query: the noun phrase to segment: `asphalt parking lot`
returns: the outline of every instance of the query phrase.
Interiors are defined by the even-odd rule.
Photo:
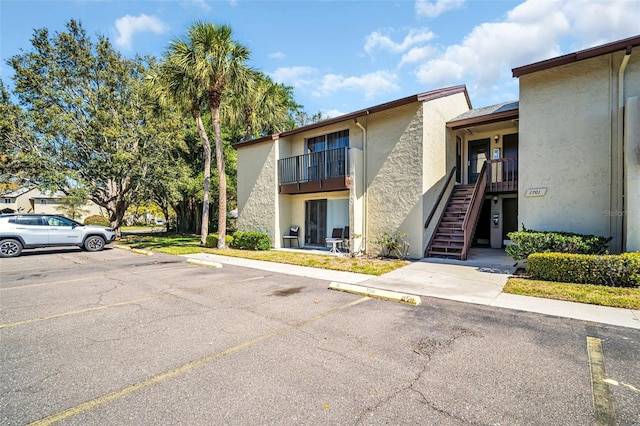
[[[20,258],[0,260],[0,421],[1,425],[50,424],[102,425],[107,424],[166,425],[243,424],[314,424],[545,425],[584,425],[601,424],[640,425],[640,337],[637,330],[428,298],[416,307],[329,290],[327,281],[226,265],[221,270],[188,264],[184,258],[156,253],[151,257],[111,248],[97,254],[73,249],[27,251]],[[589,341],[601,344],[601,363],[589,346]]]

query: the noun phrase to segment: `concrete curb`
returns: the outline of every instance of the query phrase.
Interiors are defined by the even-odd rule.
[[[331,282],[329,289],[347,292],[374,298],[398,302],[416,306],[421,304],[421,298],[418,296],[386,290],[384,290],[345,283]]]
[[[138,249],[133,248],[132,250],[131,248],[131,252],[139,254],[141,254],[149,256],[153,255],[153,252],[148,250]]]
[[[114,244],[113,247],[119,249],[130,251],[133,249],[130,246],[118,244]]]
[[[187,263],[196,265],[201,266],[216,268],[223,268],[222,264],[215,262],[193,259],[192,260],[191,258],[186,260]]]

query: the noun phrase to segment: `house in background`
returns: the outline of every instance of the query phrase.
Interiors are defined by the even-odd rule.
[[[42,192],[35,188],[21,188],[17,190],[0,196],[0,213],[31,213],[54,214],[65,214],[59,208],[61,205],[60,201],[64,196],[63,192],[49,193]],[[75,219],[81,222],[87,217],[93,215],[103,215],[101,208],[91,201],[88,201],[82,208],[83,211],[81,217]]]
[[[439,89],[356,112],[283,133],[238,144],[238,229],[267,231],[275,248],[282,247],[282,238],[293,225],[300,227],[300,241],[306,246],[323,246],[334,228],[348,227],[352,243],[373,254],[379,249],[371,243],[384,233],[407,232],[411,257],[438,256],[465,259],[471,246],[500,248],[509,243],[507,234],[522,225],[531,230],[572,232],[613,237],[611,252],[640,250],[640,55],[631,51],[640,44],[639,36],[513,69],[513,76],[519,78],[520,100],[472,110],[464,85]]]
[[[27,194],[35,190],[30,188],[21,188],[16,190],[0,195],[0,213],[28,212],[33,209],[28,195]]]
[[[471,108],[465,86],[456,86],[419,94],[271,136],[236,144],[238,155],[238,230],[261,230],[271,235],[273,248],[283,247],[282,236],[288,233],[291,226],[299,227],[300,242],[306,246],[324,246],[336,228],[347,229],[352,246],[370,251],[374,240],[386,233],[405,232],[410,246],[409,257],[421,258],[429,240],[424,224],[443,185],[448,169],[454,165],[455,155],[447,151],[449,144],[445,144],[447,121]]]

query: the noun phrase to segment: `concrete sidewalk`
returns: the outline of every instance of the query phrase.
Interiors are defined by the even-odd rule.
[[[368,275],[259,261],[203,253],[184,255],[188,258],[240,266],[286,274],[310,277],[330,281],[352,284],[360,284],[374,289],[388,290],[421,296],[432,297],[556,316],[640,329],[640,311],[561,301],[502,293],[502,289],[508,278],[515,270],[514,261],[506,256],[503,251],[475,249],[471,251],[467,261],[429,258],[414,262],[404,267],[378,277]]]

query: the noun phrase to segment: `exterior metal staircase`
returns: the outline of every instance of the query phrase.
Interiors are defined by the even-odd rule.
[[[456,185],[453,190],[427,248],[425,252],[425,257],[442,257],[466,260],[468,250],[471,245],[483,199],[486,191],[486,163],[485,163],[475,184],[463,185]]]

